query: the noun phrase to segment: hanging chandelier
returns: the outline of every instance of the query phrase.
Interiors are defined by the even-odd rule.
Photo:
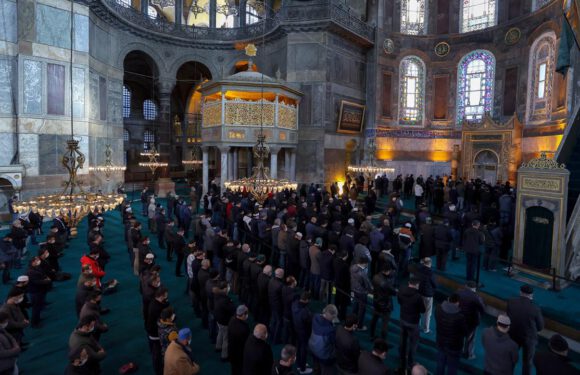
[[[112,149],[110,144],[105,145],[105,161],[103,165],[89,167],[89,171],[99,172],[103,172],[106,176],[106,180],[109,181],[112,174],[116,172],[124,172],[127,168],[124,166],[117,166],[113,164],[112,159]]]
[[[198,4],[198,0],[193,0],[189,10],[191,14],[193,14],[195,19],[197,19],[197,16],[201,14],[206,13],[206,9],[205,9]]]
[[[203,159],[202,161],[199,157],[199,146],[195,144],[191,151],[191,159],[189,160],[182,160],[182,165],[193,166],[195,170],[198,166],[199,166],[203,164]]]
[[[238,7],[232,4],[233,5],[231,5],[227,3],[216,7],[216,12],[223,15],[227,17],[230,16],[237,16],[239,12]]]
[[[159,153],[156,149],[155,145],[152,145],[151,149],[148,151],[140,153],[141,156],[146,156],[149,160],[146,162],[140,162],[138,166],[150,168],[152,175],[152,179],[156,178],[155,177],[155,173],[158,168],[167,167],[169,163],[163,162],[158,161]]]
[[[355,173],[359,173],[371,175],[391,173],[395,172],[394,168],[385,167],[381,167],[376,165],[376,140],[374,137],[369,139],[366,149],[366,159],[367,159],[366,163],[361,164],[357,165],[348,165],[347,170],[349,172]]]
[[[228,181],[224,182],[225,187],[233,191],[242,192],[246,192],[252,195],[258,203],[263,204],[269,195],[286,190],[297,190],[297,183],[284,179],[274,179],[269,176],[269,168],[264,166],[264,162],[270,153],[269,147],[265,143],[265,135],[260,134],[256,143],[253,148],[253,154],[256,160],[257,164],[253,169],[252,177],[243,178],[233,181]]]
[[[52,218],[62,215],[64,220],[70,228],[70,237],[77,237],[77,228],[82,219],[91,212],[96,210],[102,213],[114,209],[124,200],[124,196],[119,194],[106,194],[85,192],[82,187],[83,182],[77,178],[79,170],[83,168],[86,158],[79,148],[79,141],[74,138],[73,88],[73,55],[71,46],[69,71],[70,83],[70,103],[71,107],[70,116],[70,123],[71,137],[67,142],[67,149],[60,161],[68,173],[68,180],[64,182],[64,188],[61,194],[40,195],[24,201],[19,201],[14,204],[15,211],[19,213],[26,213],[30,211],[38,212],[42,216]],[[74,13],[73,8],[74,2],[71,1],[70,16],[71,14],[70,45],[74,47]]]

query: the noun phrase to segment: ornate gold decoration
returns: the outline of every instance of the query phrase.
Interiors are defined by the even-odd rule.
[[[109,181],[112,173],[117,172],[125,171],[127,167],[123,166],[115,166],[112,161],[112,149],[110,144],[107,144],[105,148],[105,161],[103,166],[97,166],[89,167],[89,171],[104,172],[107,181]]]
[[[251,57],[255,57],[257,53],[257,48],[253,43],[249,43],[245,48],[245,53],[246,55]]]
[[[212,127],[221,125],[221,102],[210,102],[204,104],[203,109],[203,127]]]
[[[248,126],[257,126],[261,125],[266,126],[274,126],[275,122],[275,103],[266,100],[254,101],[246,101],[241,99],[227,100],[225,106],[225,124],[229,125]]]
[[[555,169],[559,170],[561,169],[565,169],[565,164],[559,164],[555,159],[547,158],[547,151],[541,151],[540,157],[531,160],[527,163],[522,163],[522,167],[536,169]]]
[[[384,52],[388,55],[393,53],[395,48],[395,46],[393,40],[388,38],[384,40],[383,45]]]
[[[439,57],[444,57],[448,55],[450,51],[450,45],[446,42],[442,41],[442,42],[437,43],[435,47],[434,48],[435,54]]]
[[[269,177],[269,168],[264,166],[264,161],[270,153],[269,147],[265,143],[265,136],[262,134],[258,136],[258,140],[256,144],[253,148],[253,155],[257,162],[253,170],[252,176],[233,181],[226,181],[224,184],[227,189],[239,192],[246,192],[252,195],[258,203],[263,204],[270,194],[276,193],[287,189],[292,190],[297,190],[297,183],[284,179],[274,179]]]
[[[146,157],[150,160],[146,162],[140,162],[138,166],[150,168],[152,175],[152,180],[156,179],[155,178],[155,173],[158,168],[165,167],[169,166],[167,162],[158,162],[158,158],[160,155],[156,148],[154,144],[149,151],[139,154]]]
[[[505,35],[504,40],[505,44],[510,46],[514,45],[518,43],[521,37],[521,31],[518,27],[513,27],[508,30]]]
[[[231,139],[236,139],[240,140],[245,139],[245,132],[243,131],[238,131],[230,130],[228,133],[228,138]]]
[[[280,128],[291,129],[297,129],[296,121],[297,117],[296,111],[296,107],[291,105],[286,105],[279,103],[278,114],[278,125]]]
[[[553,179],[544,179],[530,178],[524,177],[522,181],[522,188],[526,189],[547,191],[560,192],[561,188],[561,181]]]

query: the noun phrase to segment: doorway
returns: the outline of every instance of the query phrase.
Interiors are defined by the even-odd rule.
[[[534,206],[526,209],[525,214],[525,223],[524,244],[523,263],[534,268],[549,271],[551,265],[554,216],[552,211],[540,206]]]
[[[483,150],[476,155],[474,159],[474,166],[473,164],[474,172],[473,176],[475,179],[479,179],[491,185],[495,185],[497,178],[498,167],[499,161],[497,155],[493,152],[489,150]]]

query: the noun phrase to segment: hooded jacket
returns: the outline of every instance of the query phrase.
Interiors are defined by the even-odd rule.
[[[368,276],[368,272],[366,268],[362,268],[356,264],[351,266],[350,270],[351,286],[351,291],[355,293],[367,294],[372,291],[372,286]]]

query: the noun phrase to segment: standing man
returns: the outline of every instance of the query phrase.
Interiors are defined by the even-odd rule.
[[[436,375],[456,375],[467,329],[465,319],[459,307],[459,296],[454,293],[445,301],[437,307],[435,314],[437,329],[436,343],[438,351],[437,366]]]
[[[437,286],[432,269],[431,270],[432,264],[431,258],[428,257],[421,260],[421,264],[418,266],[417,275],[421,279],[419,290],[425,305],[425,312],[422,317],[422,331],[427,334],[430,333],[430,323],[433,307],[433,297]]]
[[[367,299],[367,295],[372,292],[372,285],[368,276],[368,266],[369,260],[365,257],[361,257],[352,265],[350,270],[351,288],[351,292],[354,296],[353,312],[357,314],[359,330],[364,331],[367,329],[364,325],[364,318],[366,311]]]
[[[250,329],[247,322],[248,316],[248,308],[244,305],[239,305],[236,310],[236,315],[232,317],[228,325],[228,356],[231,366],[231,375],[241,375],[243,367],[243,355],[245,343],[250,334]]]
[[[475,359],[474,346],[477,327],[479,326],[481,314],[484,312],[485,306],[481,297],[476,293],[476,284],[472,281],[468,281],[465,288],[458,292],[460,302],[460,309],[465,318],[467,327],[467,333],[463,352],[463,356],[469,360]]]
[[[398,293],[397,298],[400,305],[400,319],[401,337],[400,352],[401,366],[403,371],[413,368],[415,354],[418,346],[419,332],[419,327],[420,315],[425,312],[425,306],[422,298],[419,292],[419,288],[420,280],[412,276],[409,280],[408,285],[401,288]]]
[[[188,328],[183,328],[178,333],[178,339],[170,343],[165,353],[163,375],[182,375],[184,374],[191,375],[199,374],[200,368],[191,358],[192,355],[190,346],[191,338],[191,330]]]
[[[481,252],[481,247],[486,242],[483,233],[479,230],[480,226],[480,222],[477,220],[473,220],[470,228],[465,231],[463,237],[463,249],[466,254],[466,280],[468,281],[475,280],[476,276],[479,272]]]
[[[566,340],[558,334],[554,334],[550,339],[548,344],[550,351],[546,351],[537,353],[534,358],[534,363],[537,375],[548,375],[552,374],[567,375],[578,375],[579,371],[568,362],[567,354],[568,355],[569,346]]]
[[[374,276],[372,280],[374,294],[373,299],[373,304],[374,308],[373,315],[370,326],[370,334],[371,340],[375,340],[375,330],[379,317],[382,321],[381,330],[381,338],[386,341],[387,337],[387,333],[388,325],[393,307],[392,297],[396,295],[397,292],[394,286],[394,269],[391,263],[385,263],[381,271]]]
[[[319,375],[335,375],[336,371],[336,354],[335,350],[336,334],[336,330],[332,323],[337,319],[338,312],[335,305],[330,304],[325,307],[320,315],[316,315],[313,320],[312,327],[312,333],[309,340],[309,347],[313,356],[315,367],[319,367]]]
[[[533,303],[533,288],[527,284],[520,287],[520,297],[509,300],[507,304],[507,314],[510,318],[512,325],[509,333],[511,338],[523,349],[522,360],[523,358],[522,374],[527,375],[531,374],[532,364],[538,339],[538,332],[544,328],[544,320],[540,308]]]
[[[273,364],[273,355],[271,347],[267,342],[268,332],[266,326],[262,324],[257,324],[254,329],[253,335],[249,336],[244,347],[243,358],[243,375],[271,375],[271,372]]]
[[[165,214],[165,209],[161,208],[155,217],[157,229],[158,245],[160,249],[165,249],[165,232],[167,225],[167,218]]]
[[[489,327],[484,330],[482,336],[482,341],[485,353],[484,370],[484,375],[513,375],[514,369],[518,361],[518,345],[509,337],[508,333],[511,323],[511,319],[506,315],[502,314],[497,317],[496,327]]]
[[[185,232],[183,228],[179,228],[176,234],[174,235],[172,247],[177,257],[175,269],[175,275],[178,277],[183,277],[183,264],[185,257],[185,249],[187,246],[184,236]]]
[[[360,352],[361,352],[358,338],[354,334],[357,328],[357,319],[356,315],[350,315],[346,317],[344,325],[338,327],[336,331],[336,353],[338,369],[343,375],[358,374],[358,363]]]
[[[383,375],[390,374],[389,369],[384,362],[387,356],[387,352],[388,348],[387,343],[382,339],[376,339],[373,344],[373,348],[371,352],[365,351],[362,352],[359,358],[359,373],[367,375]]]

